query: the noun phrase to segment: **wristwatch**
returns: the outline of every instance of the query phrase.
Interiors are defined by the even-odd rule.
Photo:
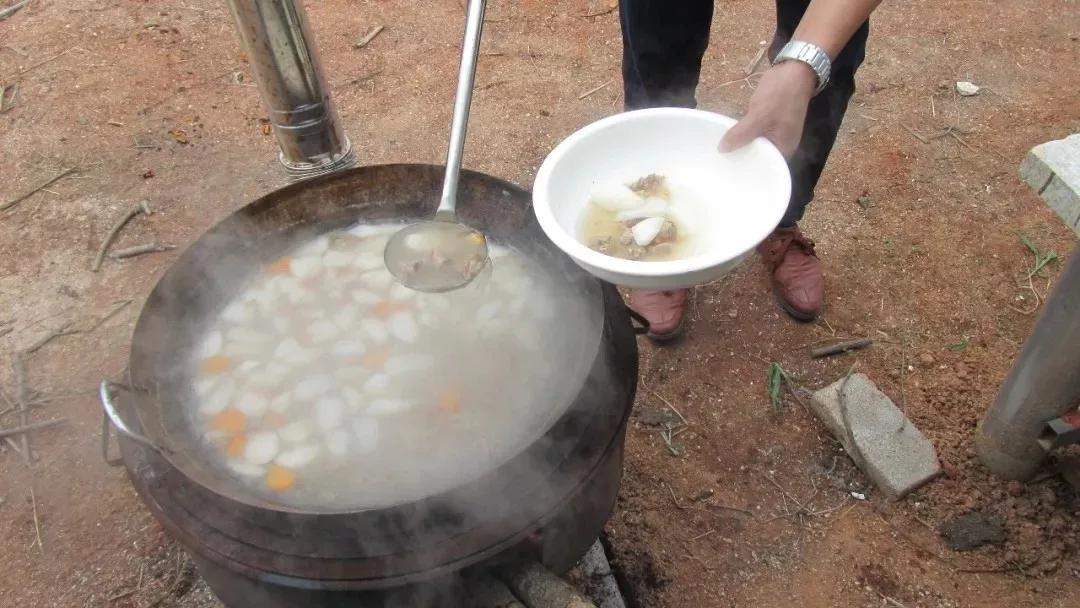
[[[798,61],[806,64],[816,73],[818,85],[815,91],[815,95],[821,92],[828,84],[831,72],[831,60],[825,51],[820,47],[814,44],[802,41],[792,40],[785,45],[776,56],[773,62],[773,66],[786,61]]]

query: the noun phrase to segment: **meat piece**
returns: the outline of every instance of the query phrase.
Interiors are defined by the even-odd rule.
[[[659,232],[653,242],[654,245],[659,245],[665,243],[670,243],[676,241],[678,237],[678,231],[676,225],[671,221],[666,218]]]
[[[665,177],[657,174],[650,174],[635,181],[629,186],[631,190],[640,196],[645,197],[654,197],[661,198],[666,200],[670,197],[670,193],[667,187]]]

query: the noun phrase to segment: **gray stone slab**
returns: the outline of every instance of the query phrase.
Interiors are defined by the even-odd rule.
[[[1080,134],[1073,134],[1064,139],[1044,143],[1032,149],[1022,163],[1020,169],[1020,176],[1027,184],[1037,191],[1043,199],[1063,220],[1080,237]]]
[[[844,399],[851,428],[851,437],[846,433],[840,403],[840,390],[844,382],[843,378],[814,393],[811,405],[815,412],[875,485],[892,499],[897,500],[940,474],[941,470],[934,447],[894,404],[866,375],[861,373],[852,375],[844,388]]]

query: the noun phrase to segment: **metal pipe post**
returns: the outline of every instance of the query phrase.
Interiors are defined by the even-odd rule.
[[[1046,450],[1038,441],[1048,422],[1076,408],[1080,403],[1080,251],[1074,253],[1045,304],[1043,312],[999,391],[995,401],[980,423],[976,437],[976,451],[981,461],[995,475],[1008,479],[1026,480],[1035,474],[1047,454]]]
[[[291,179],[302,179],[354,166],[356,162],[349,141],[341,127],[326,89],[318,59],[309,35],[303,8],[294,0],[227,0],[235,20],[241,45],[248,56],[261,97],[280,149],[279,158]]]

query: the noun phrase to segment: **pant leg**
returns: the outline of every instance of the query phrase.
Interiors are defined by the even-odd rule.
[[[666,106],[696,107],[695,90],[698,82],[702,58],[707,47],[713,10],[713,0],[620,0],[619,5],[623,44],[623,65],[624,103],[627,110]]]
[[[786,227],[792,226],[802,218],[806,207],[813,199],[815,187],[821,175],[836,138],[849,102],[855,90],[854,75],[864,59],[869,27],[869,21],[860,27],[834,61],[829,85],[810,102],[802,138],[796,151],[788,162],[792,177],[792,194],[787,211],[780,225]],[[810,0],[776,0],[777,12],[777,28],[770,50],[770,58],[774,57],[791,38],[808,5]]]

